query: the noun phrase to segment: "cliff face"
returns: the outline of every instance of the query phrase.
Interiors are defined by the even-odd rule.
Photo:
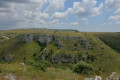
[[[46,45],[50,44],[51,40],[52,42],[53,37],[48,35],[37,35],[29,34],[25,34],[23,40],[23,42],[28,43],[29,43],[35,40],[36,41],[40,42],[42,44],[46,44]]]
[[[23,40],[23,42],[28,43],[29,43],[35,40],[36,41],[37,41],[41,44],[46,44],[47,45],[51,43],[52,41],[56,42],[54,43],[60,47],[64,46],[60,43],[64,40],[65,41],[73,41],[74,45],[76,43],[77,44],[81,44],[85,45],[85,49],[89,49],[88,50],[92,48],[91,43],[90,45],[90,40],[91,39],[87,38],[84,40],[83,40],[79,37],[73,37],[71,36],[67,37],[63,37],[51,35],[43,35],[39,34],[41,35],[26,34],[25,33]]]
[[[63,36],[47,35],[37,34],[37,35],[29,33],[29,34],[18,35],[18,36],[14,38],[17,38],[18,42],[16,43],[23,42],[25,43],[23,44],[29,44],[33,42],[34,41],[38,42],[39,44],[39,46],[43,46],[44,44],[44,47],[40,53],[37,53],[41,55],[38,57],[42,60],[45,60],[49,59],[47,57],[49,56],[51,62],[55,63],[64,62],[64,63],[67,62],[71,62],[73,63],[79,61],[84,59],[82,59],[80,59],[76,56],[78,55],[75,55],[70,52],[63,52],[67,50],[69,51],[73,51],[73,52],[77,50],[78,51],[82,48],[84,48],[86,50],[91,50],[92,46],[91,47],[90,39],[88,38],[82,39],[81,37],[67,36]],[[14,59],[14,55],[10,54],[8,54],[11,50],[11,48],[9,48],[9,51],[5,51],[3,54],[3,57],[4,61],[9,62],[13,60]],[[51,52],[49,50],[45,50],[46,47],[52,44],[53,44],[55,44],[51,47],[57,47],[58,51],[64,51],[62,52],[54,52],[54,49],[53,52],[49,53]],[[17,44],[12,45],[14,46]],[[86,60],[86,57],[85,59],[83,60]],[[26,53],[25,51],[24,53]]]
[[[39,34],[41,35],[26,34],[25,33],[23,40],[23,42],[27,43],[31,43],[32,41],[36,41],[40,43],[42,46],[42,44],[46,44],[47,47],[50,43],[51,45],[51,42],[55,42],[53,43],[58,47],[56,48],[60,50],[65,49],[69,49],[74,50],[79,49],[82,44],[84,48],[84,49],[89,50],[91,50],[92,47],[90,43],[90,39],[88,38],[84,39],[84,41],[81,37],[67,36],[66,37],[64,36],[47,35],[43,35]],[[60,54],[62,53],[55,53],[55,54],[50,56],[50,58],[51,62],[55,63],[59,63],[64,62],[64,63],[69,62],[73,62],[71,63],[77,62],[81,60],[82,60],[84,59],[79,59],[76,55],[72,54],[66,53],[63,55]],[[39,58],[42,60],[46,60],[47,59],[46,56],[48,56],[49,52],[50,51],[44,50]],[[72,48],[66,47],[68,46],[65,46],[69,44],[73,44]],[[70,43],[66,44],[67,40],[69,42],[70,40]]]

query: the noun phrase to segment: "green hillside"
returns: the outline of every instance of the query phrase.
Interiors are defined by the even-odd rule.
[[[120,32],[115,32],[117,33],[110,33],[98,34],[97,37],[99,37],[101,40],[112,48],[116,50],[116,51],[120,53]]]
[[[0,31],[0,76],[4,78],[3,75],[6,74],[11,73],[17,77],[21,77],[21,78],[26,80],[30,80],[34,78],[38,80],[40,79],[43,80],[49,80],[49,79],[53,80],[57,79],[68,80],[84,80],[84,77],[88,77],[98,75],[102,75],[100,76],[105,77],[107,76],[113,72],[120,72],[120,58],[119,49],[120,47],[119,42],[120,44],[119,37],[120,39],[119,33],[105,33],[107,34],[101,33],[91,33],[68,30],[58,30],[38,29],[20,29],[18,30],[12,30]],[[74,67],[79,61],[87,62],[85,63],[88,64],[92,65],[94,70],[90,73],[85,72],[85,71],[79,74],[72,71]],[[24,63],[26,65],[21,65],[20,63]]]

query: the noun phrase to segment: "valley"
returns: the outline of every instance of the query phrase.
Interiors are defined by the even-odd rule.
[[[97,76],[101,76],[104,79],[110,75],[111,75],[111,73],[115,72],[119,74],[120,70],[120,53],[119,49],[120,47],[119,43],[120,33],[99,33],[85,32],[81,32],[74,30],[59,30],[39,29],[17,29],[15,30],[10,30],[0,31],[0,76],[1,76],[0,80],[1,80],[7,77],[12,78],[9,76],[14,76],[13,78],[15,77],[15,79],[10,79],[11,80],[21,80],[19,79],[28,80],[83,80],[86,78]],[[77,70],[81,69],[81,71]]]

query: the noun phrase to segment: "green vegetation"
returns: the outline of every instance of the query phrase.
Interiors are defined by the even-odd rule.
[[[74,66],[73,71],[80,74],[88,75],[93,74],[94,69],[92,65],[85,62],[79,61],[81,62],[79,62]]]
[[[104,43],[108,45],[115,50],[120,53],[120,32],[116,32],[118,33],[107,33],[101,34],[97,34],[97,38],[98,36]]]
[[[51,67],[51,63],[47,61],[30,61],[26,62],[26,64],[34,67],[35,69],[40,70],[46,71],[47,66],[48,67]]]
[[[40,79],[45,80],[51,79],[52,80],[58,79],[69,80],[69,79],[74,80],[83,80],[84,76],[99,75],[103,76],[103,77],[107,76],[113,72],[120,72],[120,60],[119,47],[120,49],[119,33],[92,33],[73,31],[65,31],[42,29],[24,29],[20,30],[14,30],[0,31],[0,77],[4,76],[3,74],[13,73],[17,76],[21,76],[22,78],[26,80],[28,77],[28,80],[32,79],[34,77],[38,80]],[[22,41],[25,36],[25,34],[30,34],[35,35],[34,37],[41,35],[47,35],[47,39],[50,36],[55,36],[49,44],[45,43],[40,43],[40,41],[33,39],[31,42],[27,43],[24,41]],[[18,69],[22,67],[22,72]],[[24,63],[26,65],[21,65],[20,63]],[[24,72],[23,68],[27,69]],[[45,41],[47,40],[43,40],[43,42]]]

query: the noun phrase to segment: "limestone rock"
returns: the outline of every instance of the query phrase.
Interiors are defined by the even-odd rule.
[[[68,55],[70,54],[66,55],[53,55],[51,61],[51,62],[56,63],[65,63],[72,62],[73,63],[77,61],[77,58],[73,55]],[[59,54],[58,52],[57,54]]]
[[[87,50],[93,49],[92,48],[92,47],[90,43],[91,42],[86,42],[86,46],[85,44]]]
[[[37,41],[41,43],[42,44],[47,44],[45,45],[51,44],[49,43],[53,40],[52,36],[44,35],[39,35],[39,37]]]
[[[85,80],[101,80],[103,79],[99,76],[96,76],[92,78],[85,78]]]
[[[40,56],[41,61],[42,60],[46,60],[45,55],[46,57],[47,51],[48,50],[44,50],[43,54]]]
[[[7,62],[11,62],[13,59],[14,55],[9,55],[7,58],[5,55],[5,61]]]
[[[25,34],[23,40],[25,43],[29,43],[33,41],[33,34]]]

